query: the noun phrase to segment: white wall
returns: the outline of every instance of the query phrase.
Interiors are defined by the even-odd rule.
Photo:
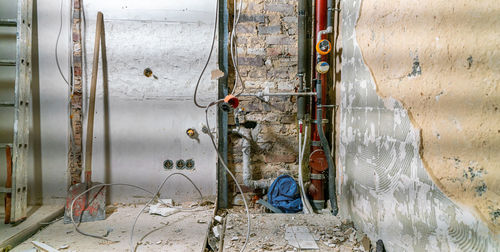
[[[108,64],[108,110],[104,107],[103,96],[102,70],[99,71],[95,120],[93,158],[94,182],[131,183],[153,190],[171,171],[165,171],[161,165],[166,158],[172,160],[193,158],[196,163],[195,171],[181,171],[193,179],[206,195],[216,195],[216,157],[208,137],[201,133],[201,125],[205,121],[204,110],[193,107],[192,96],[197,77],[206,59],[212,36],[216,1],[155,1],[151,0],[135,1],[106,1],[89,0],[83,1],[86,15],[85,39],[86,59],[90,62],[92,58],[95,29],[95,19],[97,11],[103,12],[105,22]],[[57,72],[54,57],[54,46],[59,24],[59,1],[39,0],[38,5],[40,72],[42,166],[43,193],[44,203],[62,202],[66,195],[68,126],[67,114],[68,88]],[[173,177],[167,188],[163,196],[181,200],[197,196],[189,183],[180,177]],[[217,82],[210,80],[210,71],[216,68],[216,61],[212,60],[201,83],[201,97],[203,104],[216,98]],[[111,202],[129,202],[144,201],[142,193],[130,188],[114,188],[111,193]],[[67,59],[68,18],[65,14],[63,18],[64,24],[60,45],[61,59]],[[188,127],[195,128],[200,134],[200,141],[192,140],[184,134]],[[151,68],[158,79],[144,77],[143,70],[147,67]],[[89,85],[92,63],[88,62],[86,66],[87,85]],[[215,128],[215,110],[210,115],[211,127]],[[67,13],[69,3],[65,1],[63,9]],[[215,50],[212,58],[218,57]],[[62,68],[68,69],[66,62]],[[105,121],[105,113],[110,121]]]

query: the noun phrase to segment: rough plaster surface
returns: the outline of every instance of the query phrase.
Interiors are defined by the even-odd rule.
[[[500,86],[500,48],[499,44],[500,12],[497,1],[492,0],[475,2],[465,1],[401,1],[396,4],[392,1],[364,0],[362,6],[361,13],[357,26],[358,41],[365,61],[369,67],[376,81],[378,94],[384,97],[392,97],[401,102],[410,115],[414,126],[421,129],[423,161],[430,175],[447,196],[458,202],[476,210],[492,229],[500,232]]]
[[[359,46],[355,28],[358,20],[362,0],[347,0],[342,2],[342,77],[341,88],[339,161],[340,167],[339,181],[340,206],[342,214],[349,216],[355,221],[356,226],[369,235],[372,240],[382,239],[390,251],[496,251],[498,247],[498,236],[489,229],[487,224],[474,215],[469,208],[461,207],[448,198],[433,181],[426,169],[420,155],[421,137],[419,129],[414,126],[408,112],[399,101],[391,97],[383,99],[377,93],[376,82],[364,60],[362,52]],[[402,55],[385,52],[395,57]]]

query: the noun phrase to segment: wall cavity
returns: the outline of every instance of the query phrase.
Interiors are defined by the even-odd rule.
[[[420,130],[413,125],[408,110],[404,108],[402,103],[390,97],[384,99],[378,95],[376,82],[364,60],[357,40],[356,29],[362,0],[345,0],[342,4],[342,72],[340,113],[339,174],[340,213],[353,219],[357,227],[369,235],[372,240],[382,239],[388,251],[497,251],[499,236],[489,229],[487,224],[477,217],[471,209],[457,204],[448,198],[438,187],[425,168],[420,152],[422,144]],[[405,78],[415,78],[426,73],[420,56],[413,54]]]

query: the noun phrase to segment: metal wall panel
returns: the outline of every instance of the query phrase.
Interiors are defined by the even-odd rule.
[[[100,11],[104,13],[108,77],[107,89],[103,89],[102,72],[99,72],[97,94],[93,169],[95,181],[116,183],[123,182],[140,185],[152,190],[170,173],[179,171],[189,176],[202,191],[204,195],[216,195],[216,155],[208,136],[202,133],[202,127],[205,123],[204,109],[196,108],[193,103],[192,97],[197,78],[208,56],[212,37],[216,6],[216,1],[161,1],[108,1],[86,0],[84,4],[87,23],[85,27],[86,56],[84,60],[90,60],[93,50],[96,11]],[[210,72],[217,68],[217,50],[215,50],[206,73],[200,84],[199,97],[203,105],[217,98],[217,80],[210,80]],[[163,195],[179,200],[187,200],[196,199],[197,195],[189,182],[180,177],[172,177]],[[144,201],[142,193],[130,188],[112,188],[110,194],[112,202]],[[195,163],[195,170],[164,170],[163,163],[167,158],[173,161],[193,159]],[[194,128],[199,134],[199,140],[189,138],[185,133],[188,128]],[[211,129],[216,130],[215,109],[210,112]],[[143,74],[146,68],[152,69],[152,76],[148,77]],[[91,62],[86,61],[86,68],[91,70]],[[90,81],[90,70],[85,77]]]

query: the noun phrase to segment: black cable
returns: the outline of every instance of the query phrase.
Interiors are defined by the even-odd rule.
[[[209,63],[213,52],[216,39],[217,32],[218,14],[219,0],[217,0],[216,3],[216,12],[214,24],[213,36],[210,51],[208,57],[204,66],[198,78],[195,89],[194,93],[193,98],[195,105],[199,108],[207,108],[207,106],[205,105],[200,105],[197,101],[197,93],[199,85]]]
[[[208,130],[207,134],[208,134],[210,138],[214,148],[217,153],[219,159],[227,173],[229,174],[234,181],[238,189],[242,196],[243,201],[244,203],[247,216],[247,230],[245,242],[243,246],[240,251],[241,252],[245,249],[249,240],[250,233],[251,229],[250,217],[249,208],[245,197],[242,189],[235,177],[233,173],[229,170],[228,166],[219,151],[216,145],[212,132],[211,133],[208,117],[208,110],[211,106],[216,105],[222,102],[224,100],[219,100],[209,104],[205,110],[205,115],[206,123]]]

